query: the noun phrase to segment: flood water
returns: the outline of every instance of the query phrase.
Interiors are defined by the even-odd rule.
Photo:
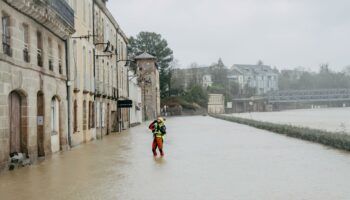
[[[261,112],[243,113],[239,113],[231,114],[234,116],[263,121],[276,123],[293,125],[313,128],[336,132],[342,132],[350,134],[350,106],[345,108],[330,108],[310,109],[290,110],[275,112]]]
[[[150,148],[152,137],[147,128],[147,123],[123,133],[107,136],[103,140],[84,145],[67,152],[54,155],[42,162],[10,172],[6,172],[0,175],[0,200],[72,199],[127,200],[152,200],[156,199],[179,200],[230,200],[234,199],[253,200],[295,200],[308,199],[327,200],[331,199],[344,200],[350,199],[350,153],[333,149],[320,145],[221,120],[208,117],[199,116],[195,117],[170,118],[166,121],[168,133],[165,143],[165,158],[153,158]]]

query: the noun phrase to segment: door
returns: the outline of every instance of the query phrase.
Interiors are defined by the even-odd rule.
[[[107,104],[107,136],[110,132],[110,104]]]
[[[51,149],[52,153],[58,152],[60,150],[60,146],[59,127],[59,101],[54,97],[51,102]]]
[[[115,111],[111,111],[111,116],[112,128],[112,132],[118,132],[118,125],[117,112]]]
[[[37,98],[37,137],[38,157],[42,157],[45,156],[44,147],[44,98],[43,93],[39,92],[38,91]]]
[[[10,132],[10,153],[17,152],[21,152],[21,99],[18,93],[14,92],[11,92],[9,96],[9,102]]]

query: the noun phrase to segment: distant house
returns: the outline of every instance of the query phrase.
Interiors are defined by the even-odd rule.
[[[202,85],[204,88],[211,87],[213,83],[211,75],[207,74],[208,75],[204,75],[202,81]]]
[[[262,95],[268,93],[268,92],[278,90],[278,72],[274,70],[269,66],[265,65],[248,65],[236,64],[232,66],[230,74],[228,77],[230,81],[231,80],[236,81],[239,85],[241,90],[243,90],[248,87],[257,89],[256,90],[256,94],[258,95]]]
[[[208,97],[208,113],[211,114],[223,114],[225,112],[224,103],[225,103],[224,96],[223,94],[209,94]]]

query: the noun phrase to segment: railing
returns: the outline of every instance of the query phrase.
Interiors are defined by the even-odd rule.
[[[52,71],[53,71],[53,58],[50,54],[49,56],[49,70]]]
[[[25,62],[30,62],[29,47],[29,45],[25,43],[24,46],[23,53],[23,57]]]
[[[12,51],[10,43],[10,36],[3,34],[2,33],[3,46],[3,50],[4,54],[9,55],[7,56],[12,56]]]
[[[274,92],[269,94],[268,97],[269,102],[290,102],[321,101],[337,101],[350,100],[350,89],[326,89],[322,90],[292,90],[280,91]]]
[[[59,74],[63,74],[62,63],[61,59],[58,60]]]
[[[42,50],[41,49],[37,49],[37,65],[40,67],[44,66],[43,65]]]

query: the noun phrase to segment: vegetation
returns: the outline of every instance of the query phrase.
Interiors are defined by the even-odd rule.
[[[315,89],[327,89],[346,88],[350,88],[350,78],[346,75],[345,71],[343,72],[332,72],[329,68],[327,64],[320,65],[320,69],[319,73],[314,73],[306,71],[301,69],[302,70],[295,69],[293,72],[295,73],[281,73],[279,77],[279,90],[292,90]]]
[[[135,37],[129,37],[128,55],[132,58],[144,52],[146,52],[156,57],[159,69],[160,81],[160,89],[161,97],[169,96],[170,81],[171,77],[171,73],[169,69],[170,64],[173,60],[173,52],[168,46],[167,40],[163,39],[161,35],[153,32],[141,32]]]
[[[163,99],[162,100],[162,105],[160,106],[166,105],[172,107],[174,107],[180,105],[183,109],[194,110],[200,109],[201,107],[197,104],[193,102],[188,102],[190,101],[185,100],[185,98],[180,96],[175,96],[173,97],[166,97]]]
[[[278,124],[253,120],[230,116],[212,115],[213,117],[233,122],[247,125],[258,128],[281,134],[288,136],[305,140],[325,145],[344,150],[350,151],[350,136],[344,133],[332,132],[321,130],[308,128],[304,127],[300,127],[288,125]]]

